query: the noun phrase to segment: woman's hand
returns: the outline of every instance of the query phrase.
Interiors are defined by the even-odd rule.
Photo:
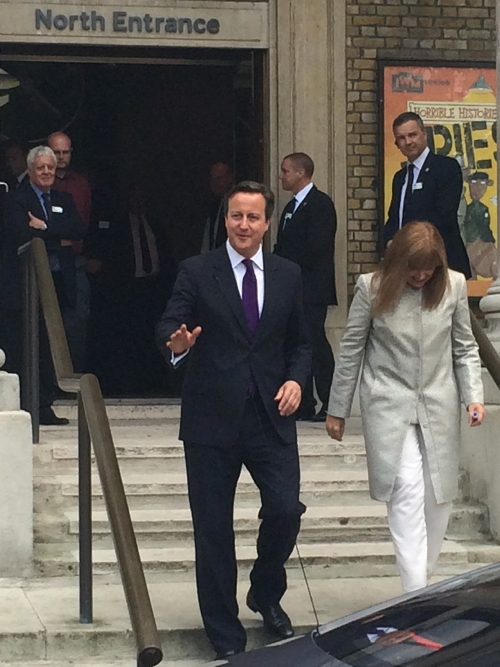
[[[341,441],[344,433],[345,423],[345,419],[327,415],[326,422],[326,429],[329,436],[334,440]]]
[[[472,403],[467,407],[468,415],[468,424],[472,427],[480,425],[483,421],[486,415],[486,411],[483,404],[476,403]]]

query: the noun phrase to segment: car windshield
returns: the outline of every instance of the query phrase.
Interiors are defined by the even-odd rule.
[[[333,657],[352,667],[389,667],[399,665],[424,667],[500,667],[500,581],[484,581],[450,590],[441,589],[431,594],[425,594],[338,627],[324,627],[314,634],[314,642]]]

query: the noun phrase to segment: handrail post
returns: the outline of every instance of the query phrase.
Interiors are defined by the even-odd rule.
[[[39,318],[39,301],[36,276],[32,256],[31,248],[28,248],[24,254],[23,261],[23,291],[23,366],[22,401],[23,408],[31,414],[32,422],[33,443],[39,444]]]
[[[470,309],[471,327],[478,346],[480,356],[483,363],[487,369],[498,388],[500,388],[500,357],[485,331],[476,317],[474,313]]]
[[[92,506],[91,465],[91,438],[81,393],[79,390],[78,395],[78,454],[79,468],[78,472],[79,482],[79,577],[80,603],[80,623],[89,624],[93,622],[92,551]]]
[[[137,664],[141,667],[153,667],[162,661],[163,655],[160,639],[154,615],[123,484],[104,402],[98,380],[94,375],[84,374],[80,381],[80,390],[89,429],[111,529],[133,631],[135,636],[138,654]]]

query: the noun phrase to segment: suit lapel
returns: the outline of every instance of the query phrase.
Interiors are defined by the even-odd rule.
[[[417,182],[425,182],[432,173],[433,159],[434,154],[431,152],[429,152],[419,172]]]
[[[316,186],[313,185],[313,186],[301,203],[299,205],[296,210],[295,209],[294,216],[295,216],[305,209],[307,207],[314,195],[317,190]]]
[[[241,327],[244,331],[248,338],[252,338],[248,326],[245,313],[232,268],[225,246],[221,246],[220,248],[213,252],[214,262],[214,270],[213,277],[228,303]]]
[[[29,181],[26,185],[21,187],[26,187],[26,192],[28,200],[28,209],[34,216],[47,222],[48,218],[43,208],[37,195],[33,189]]]
[[[396,187],[398,194],[398,202],[399,204],[401,202],[401,198],[402,190],[406,177],[406,167],[403,168],[397,172],[396,177],[397,181],[396,182]]]

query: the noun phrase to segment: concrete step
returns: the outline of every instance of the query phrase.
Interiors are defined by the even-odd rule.
[[[135,646],[123,592],[118,575],[104,575],[94,580],[94,624],[80,625],[78,617],[78,580],[73,577],[23,581],[2,579],[0,583],[0,661],[30,667],[130,667],[134,664]],[[213,652],[202,629],[194,582],[168,582],[163,574],[147,573],[149,590],[163,646],[164,660],[162,664],[171,667],[196,667],[213,659]],[[397,578],[369,578],[362,580],[311,581],[310,585],[320,624],[383,601],[402,592]],[[292,619],[298,634],[314,626],[315,621],[304,580],[291,581],[282,603]],[[269,643],[273,639],[264,632],[260,618],[245,607],[245,598],[249,586],[246,579],[238,585],[238,599],[240,606],[240,617],[247,631],[249,648]]]
[[[342,542],[364,542],[388,540],[390,536],[387,523],[386,506],[378,502],[367,505],[341,507],[337,506],[310,506],[302,520],[300,539],[301,543]],[[158,541],[167,546],[183,546],[193,539],[191,515],[188,510],[142,509],[132,511],[132,520],[138,541]],[[482,539],[488,532],[488,524],[486,508],[480,505],[465,506],[459,505],[454,507],[450,523],[448,534],[455,539]],[[236,507],[234,525],[238,544],[243,545],[254,544],[259,524],[256,509],[249,507]],[[49,531],[43,532],[43,525],[37,527],[37,541],[67,541],[78,537],[78,510],[70,510],[63,513],[67,525],[61,534],[60,525],[51,540]],[[112,539],[106,510],[93,510],[93,540],[101,548],[106,545],[112,548]]]
[[[165,509],[188,507],[186,474],[173,472],[165,474],[151,473],[124,474],[123,481],[130,509],[146,508],[153,503],[164,503]],[[306,504],[315,504],[315,498],[324,504],[331,504],[334,498],[337,502],[347,493],[349,497],[362,494],[366,500],[368,489],[367,473],[364,466],[346,466],[330,470],[317,470],[303,471],[301,478],[301,496]],[[78,492],[77,475],[55,475],[48,477],[36,477],[34,481],[35,499],[35,512],[43,510],[50,502],[56,513],[57,507],[70,509],[74,507]],[[259,506],[259,493],[248,472],[243,469],[237,489],[237,499]],[[95,475],[92,486],[92,493],[97,507],[103,506],[102,491],[99,479]]]
[[[321,543],[309,544],[299,541],[300,555],[308,576],[315,578],[328,577],[392,576],[397,574],[393,547],[391,541],[339,543]],[[142,542],[139,547],[144,570],[171,574],[184,573],[194,577],[194,550],[192,544],[181,547],[161,547],[156,543]],[[447,539],[443,545],[438,573],[446,574],[450,565],[463,567],[470,563],[497,562],[500,557],[500,546],[487,544],[460,542]],[[44,543],[35,545],[35,560],[39,575],[59,576],[78,573],[78,552],[77,545]],[[102,574],[116,571],[116,559],[114,549],[93,548],[94,573]],[[244,545],[236,548],[239,569],[240,573],[249,572],[256,557],[255,545]],[[300,561],[296,549],[286,565],[289,572],[296,570],[300,573]]]
[[[180,399],[135,399],[105,399],[106,411],[110,421],[119,420],[131,420],[143,419],[147,420],[164,419],[179,419],[180,415]],[[76,400],[57,400],[54,404],[54,409],[57,415],[61,417],[65,417],[73,421],[77,421],[77,407]],[[58,430],[51,427],[43,427],[44,431],[50,430]]]
[[[114,438],[116,452],[122,474],[134,472],[185,472],[184,453],[182,443],[171,438],[152,436],[143,438],[139,432],[133,438],[130,429],[126,429],[126,438],[120,434]],[[304,439],[300,441],[299,448],[302,470],[330,468],[345,464],[366,466],[366,458],[364,444],[360,436],[352,436],[347,442],[331,444],[325,441],[325,437]],[[78,449],[74,440],[66,439],[50,445],[41,444],[36,447],[34,460],[35,476],[51,474],[76,472],[78,464]],[[95,457],[91,456],[96,472]]]
[[[380,540],[388,537],[387,521],[385,507],[375,505],[345,508],[322,506],[310,507],[303,518],[301,530],[301,542],[307,542]],[[138,541],[157,541],[169,546],[183,546],[193,539],[191,516],[189,510],[147,510],[132,511],[132,518]],[[237,507],[235,511],[234,525],[238,545],[254,544],[259,525],[256,509],[249,507]],[[93,514],[93,524],[94,540],[99,540],[99,546],[103,547],[103,540],[112,546],[110,528],[105,510],[95,510]],[[68,524],[68,536],[78,536],[78,512],[73,510],[65,513]]]
[[[118,421],[154,420],[175,419],[180,419],[180,399],[105,399],[106,411],[111,423]],[[77,417],[77,406],[75,400],[59,400],[54,403],[55,412],[58,416],[65,417],[76,423]],[[346,434],[361,433],[361,417],[350,417],[346,425]],[[298,432],[315,430],[325,432],[324,423],[298,422],[297,427]],[[48,432],[61,431],[61,427],[42,427],[42,432]]]

